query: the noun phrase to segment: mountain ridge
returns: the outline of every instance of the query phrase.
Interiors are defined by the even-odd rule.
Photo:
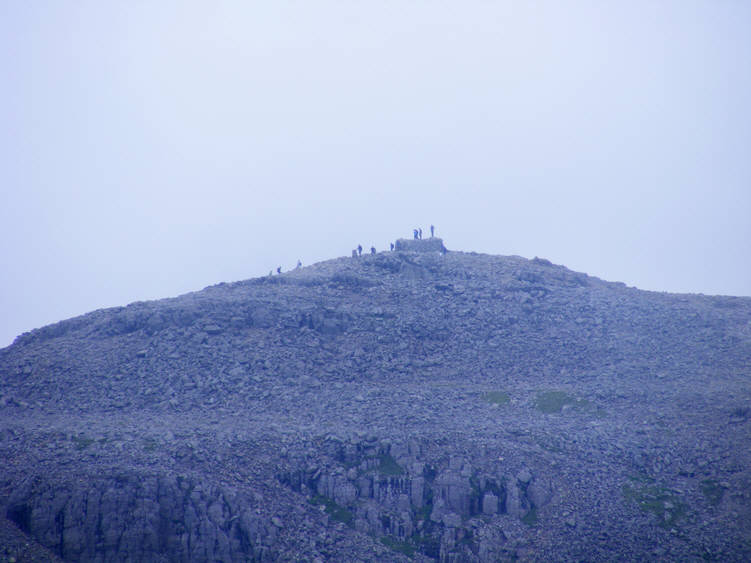
[[[740,562],[751,552],[748,453],[751,347],[751,298],[648,292],[578,273],[547,260],[433,251],[400,251],[333,259],[278,275],[211,286],[173,298],[99,310],[21,335],[0,353],[0,450],[13,463],[1,473],[0,507],[7,518],[64,559],[133,558],[255,560],[374,560],[469,561],[639,558],[701,561],[709,555]],[[75,485],[80,474],[92,476],[90,486]],[[137,506],[141,520],[129,518],[126,506]],[[89,509],[106,525],[86,522]]]

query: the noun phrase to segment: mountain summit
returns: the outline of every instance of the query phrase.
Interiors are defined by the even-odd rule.
[[[574,272],[545,260],[447,251],[439,239],[398,241],[395,251],[329,260],[282,274],[210,287],[174,298],[97,311],[26,333],[0,352],[0,460],[0,558],[84,561],[432,561],[451,562],[612,560],[739,561],[751,560],[751,298],[667,294],[642,291]]]

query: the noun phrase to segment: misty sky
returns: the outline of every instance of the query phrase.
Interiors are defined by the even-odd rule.
[[[7,1],[0,5],[0,348],[24,331],[102,307],[180,294],[219,282],[242,279],[350,253],[358,243],[384,250],[390,241],[433,223],[449,249],[546,258],[575,270],[650,290],[751,295],[751,2],[743,0],[484,2],[410,1],[128,2]]]

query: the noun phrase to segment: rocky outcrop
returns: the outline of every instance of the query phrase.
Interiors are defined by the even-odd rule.
[[[211,487],[204,487],[187,479],[133,474],[120,474],[97,478],[84,483],[68,482],[55,483],[36,478],[27,483],[14,493],[7,508],[7,518],[65,560],[83,561],[106,560],[153,560],[160,555],[165,560],[194,561],[270,561],[276,559],[272,550],[277,534],[276,527],[260,518],[253,509],[254,502],[235,493]]]
[[[395,249],[398,251],[415,252],[437,252],[442,254],[448,251],[446,250],[442,238],[433,237],[425,239],[398,239],[395,244]]]
[[[389,440],[379,440],[374,436],[346,441],[330,436],[325,439],[320,449],[322,455],[306,469],[278,475],[280,481],[308,498],[309,502],[321,502],[357,530],[377,538],[385,536],[419,554],[441,561],[495,561],[504,550],[505,539],[498,527],[507,516],[520,520],[532,511],[547,505],[554,493],[549,480],[535,478],[528,468],[523,468],[514,478],[500,465],[484,471],[458,456],[427,462],[421,458],[421,446],[415,442],[405,446],[392,445]]]

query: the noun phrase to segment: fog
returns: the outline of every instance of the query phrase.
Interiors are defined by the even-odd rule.
[[[223,281],[235,281],[347,254],[358,244],[384,251],[391,241],[433,224],[449,249],[543,258],[602,278],[656,291],[751,295],[751,3],[738,1],[678,2],[156,2],[7,2],[0,4],[0,280],[0,348],[22,332],[101,307],[172,296]]]

